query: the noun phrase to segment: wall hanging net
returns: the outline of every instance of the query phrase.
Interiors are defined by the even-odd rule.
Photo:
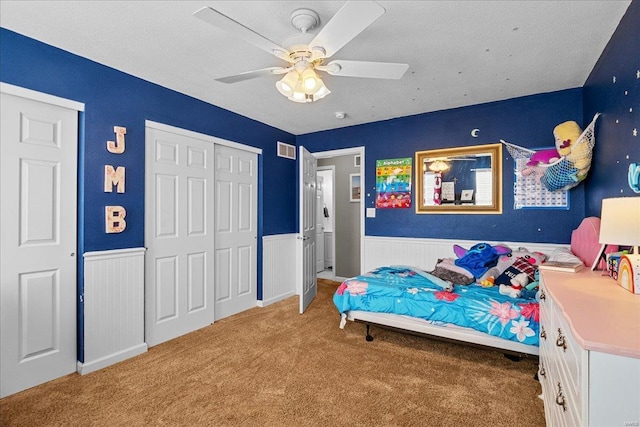
[[[527,165],[519,172],[525,175],[534,174],[549,191],[563,191],[573,188],[586,178],[591,165],[593,149],[595,142],[595,123],[601,113],[596,113],[591,122],[571,146],[563,147],[565,154],[549,163],[535,163],[530,160],[539,152],[500,140],[514,159],[529,159]]]

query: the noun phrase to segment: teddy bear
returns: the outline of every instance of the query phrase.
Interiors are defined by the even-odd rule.
[[[546,256],[540,252],[531,252],[522,246],[517,249],[507,254],[500,255],[496,265],[488,269],[477,281],[477,283],[485,287],[493,286],[500,275],[510,267],[511,267],[518,258],[523,258],[530,264],[537,267],[546,260]]]

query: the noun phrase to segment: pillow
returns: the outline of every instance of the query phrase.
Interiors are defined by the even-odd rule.
[[[571,252],[581,260],[586,267],[591,267],[594,262],[599,255],[601,248],[599,241],[600,223],[600,218],[596,217],[586,217],[581,223],[572,233],[571,238]],[[618,251],[618,245],[608,245],[604,253],[609,253]]]
[[[583,260],[577,256],[568,248],[558,248],[553,250],[549,255],[548,261],[561,262],[573,263],[578,262],[583,262]]]

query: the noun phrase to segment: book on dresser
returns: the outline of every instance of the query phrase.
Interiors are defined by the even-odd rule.
[[[566,272],[578,272],[584,268],[584,264],[581,262],[573,262],[551,261],[547,261],[538,266],[539,269],[544,270],[548,270]]]

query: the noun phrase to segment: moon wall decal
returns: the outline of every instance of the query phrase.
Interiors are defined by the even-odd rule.
[[[471,131],[471,136],[475,138],[479,137],[478,136],[479,129],[477,128],[476,128]]]

